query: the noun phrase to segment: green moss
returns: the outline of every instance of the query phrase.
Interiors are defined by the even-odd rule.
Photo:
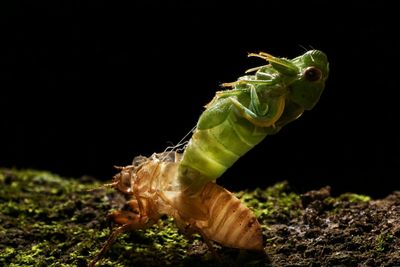
[[[92,180],[80,181],[76,179],[64,178],[47,172],[31,170],[18,170],[0,169],[0,241],[0,266],[85,266],[98,252],[110,233],[110,226],[106,216],[111,209],[115,209],[124,201],[115,190],[101,188],[97,190],[91,190],[102,186],[98,181]],[[213,264],[217,262],[210,254],[198,237],[193,240],[189,240],[179,233],[172,219],[166,218],[146,231],[134,231],[120,236],[107,253],[99,266],[157,266],[161,265],[188,266],[201,266],[205,264]]]
[[[93,179],[74,179],[61,177],[47,172],[31,170],[20,170],[0,169],[0,266],[85,266],[98,252],[110,234],[110,225],[106,217],[110,210],[119,208],[125,200],[114,190],[101,188],[101,183]],[[121,235],[106,254],[99,266],[219,266],[220,264],[213,256],[199,237],[189,240],[179,233],[171,218],[164,218],[157,224],[146,230],[129,232]],[[238,192],[237,196],[255,213],[265,231],[270,224],[285,224],[302,214],[301,196],[290,191],[287,183],[279,183],[264,190],[260,189]],[[250,253],[238,253],[236,249],[222,248],[216,244],[217,252],[227,265],[238,264],[242,266],[259,266],[268,265],[266,260]],[[387,249],[390,239],[387,235],[376,241],[376,251]],[[351,201],[367,201],[367,197],[353,194],[345,196]],[[276,243],[270,233],[266,238],[272,246]]]
[[[394,240],[394,235],[389,232],[383,232],[385,233],[381,233],[376,239],[375,246],[375,250],[378,252],[383,252],[387,250],[391,247],[391,245]]]
[[[106,216],[111,208],[115,208],[110,200],[119,198],[114,191],[105,189],[90,191],[90,189],[100,187],[100,183],[95,181],[81,182],[77,180],[64,178],[47,172],[28,170],[13,170],[1,169],[0,174],[0,237],[2,241],[0,245],[0,265],[15,266],[85,266],[90,259],[96,254],[110,233]],[[122,235],[106,254],[101,266],[126,266],[130,265],[157,266],[161,263],[165,265],[192,265],[198,261],[198,256],[202,257],[203,263],[209,261],[210,257],[201,254],[189,257],[190,252],[193,248],[192,243],[179,233],[171,219],[164,219],[158,224],[145,231],[138,231]],[[264,209],[271,206],[271,203],[264,205],[252,200],[249,192],[241,195],[261,214],[265,213]],[[263,199],[264,194],[260,191],[256,193]]]
[[[71,266],[86,264],[88,252],[95,246],[95,238],[98,233],[93,226],[100,225],[99,221],[91,225],[98,209],[104,212],[110,207],[108,200],[102,200],[99,195],[89,193],[89,189],[100,186],[99,182],[81,183],[76,180],[63,178],[47,172],[28,170],[22,171],[1,169],[0,174],[0,240],[3,240],[0,244],[0,265],[13,266],[43,266],[52,265],[57,266],[61,263]],[[80,217],[74,224],[74,217]]]
[[[268,223],[287,221],[300,214],[301,204],[301,200],[298,194],[291,192],[287,182],[276,183],[275,185],[264,190],[261,189],[257,189],[253,191],[243,191],[236,194],[238,198],[242,200],[246,205],[252,209],[259,220]]]
[[[372,199],[368,196],[360,194],[348,193],[347,193],[340,195],[338,198],[338,200],[344,201],[355,202],[367,202],[371,200]]]

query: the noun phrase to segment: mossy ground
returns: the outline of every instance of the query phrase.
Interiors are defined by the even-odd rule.
[[[335,198],[330,195],[329,188],[324,188],[301,195],[291,192],[286,183],[281,183],[269,188],[238,192],[237,196],[253,209],[263,227],[267,256],[215,246],[225,265],[248,266],[377,266],[400,266],[400,193],[394,193],[383,200],[371,200],[366,196],[347,194]],[[111,209],[116,209],[125,200],[112,189],[98,189],[101,185],[98,181],[89,178],[71,179],[40,171],[0,169],[0,266],[86,266],[97,252],[110,233],[110,226],[106,216]],[[220,266],[220,262],[214,258],[200,238],[189,240],[179,233],[172,220],[165,217],[160,223],[147,230],[127,233],[121,236],[106,254],[100,266]]]

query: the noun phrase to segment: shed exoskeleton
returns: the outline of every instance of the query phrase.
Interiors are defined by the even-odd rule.
[[[109,215],[110,219],[119,225],[113,232],[101,250],[88,266],[94,266],[120,234],[126,231],[145,229],[157,222],[162,215],[172,216],[180,230],[188,235],[199,233],[212,251],[214,251],[210,241],[214,241],[224,246],[248,250],[263,251],[263,243],[261,227],[252,211],[230,192],[213,182],[208,182],[195,194],[180,186],[177,174],[177,169],[181,160],[181,154],[174,152],[165,152],[158,154],[154,154],[148,158],[140,156],[135,158],[132,165],[121,168],[121,172],[114,176],[113,183],[108,184],[129,198],[127,203],[131,210],[121,210],[115,211]]]

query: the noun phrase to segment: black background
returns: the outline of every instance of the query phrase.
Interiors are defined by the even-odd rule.
[[[265,51],[275,55],[293,58],[311,47],[325,51],[330,60],[331,74],[320,102],[311,112],[306,112],[301,119],[285,127],[278,135],[269,137],[236,163],[218,182],[232,190],[267,186],[281,180],[289,180],[295,189],[303,191],[329,184],[335,193],[350,191],[369,194],[379,197],[400,188],[400,137],[398,127],[399,32],[396,28],[397,17],[391,14],[396,9],[381,1],[373,4],[350,2],[342,5],[324,1],[243,1],[239,3],[173,1],[120,3],[120,1],[53,1],[41,4],[12,1],[1,3],[0,96],[0,166],[7,167],[46,169],[67,176],[79,177],[87,174],[108,181],[115,172],[112,165],[128,165],[133,157],[162,151],[170,142],[176,143],[195,125],[204,105],[212,98],[220,83],[233,81],[247,69],[265,63],[259,60],[246,58],[248,52]]]

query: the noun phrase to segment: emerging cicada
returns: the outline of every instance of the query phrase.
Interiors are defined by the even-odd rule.
[[[191,138],[185,147],[183,155],[174,151],[155,154],[148,158],[140,156],[135,158],[132,165],[122,168],[120,173],[115,176],[111,186],[127,196],[130,211],[115,211],[110,217],[120,226],[112,234],[97,256],[88,266],[94,266],[118,235],[126,231],[147,228],[156,222],[165,214],[173,217],[179,228],[188,233],[199,233],[212,251],[210,240],[215,241],[224,246],[243,249],[263,251],[262,236],[260,225],[253,213],[232,194],[225,189],[215,184],[215,180],[219,177],[241,157],[268,135],[277,133],[284,125],[300,117],[304,111],[312,109],[318,101],[329,73],[329,65],[325,54],[317,50],[312,50],[291,60],[272,56],[266,53],[249,54],[267,60],[270,64],[248,70],[256,74],[242,76],[235,82],[222,85],[232,87],[231,90],[219,91],[201,115]]]

